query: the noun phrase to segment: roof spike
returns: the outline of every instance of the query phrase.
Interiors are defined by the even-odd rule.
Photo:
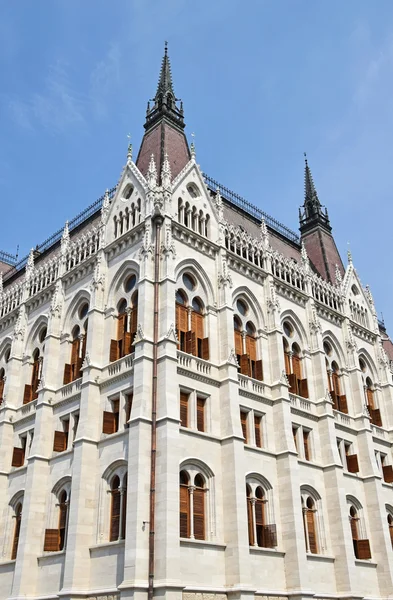
[[[0,296],[2,295],[3,291],[3,274],[0,270]]]
[[[62,241],[68,241],[69,239],[69,224],[68,219],[65,223],[65,224],[62,236]]]
[[[155,161],[154,156],[153,152],[151,155],[147,175],[147,179],[149,187],[150,188],[155,188],[157,184],[157,170]]]
[[[131,141],[131,135],[129,134],[128,133],[127,137],[129,141],[127,152],[127,163],[128,165],[131,164],[132,160],[133,148]]]
[[[348,243],[348,247],[347,252],[348,262],[351,266],[353,263],[352,259],[352,255],[349,245],[349,241]]]
[[[166,188],[170,187],[172,178],[171,175],[171,170],[168,156],[167,152],[165,152],[163,165],[162,168],[161,177],[162,187]]]
[[[174,102],[175,98],[175,94],[174,92],[172,78],[170,62],[168,54],[168,44],[169,43],[165,42],[164,56],[162,62],[155,100],[156,102],[160,97],[166,100],[167,95],[170,94]]]
[[[306,153],[304,153],[305,159],[305,203],[310,202],[320,206],[320,203],[311,172],[308,162]]]
[[[335,277],[337,285],[341,285],[342,283],[342,277],[338,264],[336,264],[335,267]]]
[[[190,146],[191,158],[195,160],[196,155],[195,142],[195,133],[191,133],[192,138],[192,142]]]

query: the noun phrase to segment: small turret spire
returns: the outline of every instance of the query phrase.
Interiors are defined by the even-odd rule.
[[[321,206],[308,162],[306,153],[304,153],[305,161],[305,172],[304,176],[305,196],[304,204],[299,213],[300,219],[301,230],[317,223],[323,226],[331,232],[331,229],[326,208]]]

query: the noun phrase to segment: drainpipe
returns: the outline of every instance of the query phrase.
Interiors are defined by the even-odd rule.
[[[156,470],[156,440],[157,426],[156,421],[157,403],[158,339],[159,311],[159,281],[160,237],[161,227],[163,220],[161,215],[154,215],[153,220],[155,227],[155,242],[154,265],[154,313],[153,336],[153,360],[152,383],[152,416],[151,439],[151,462],[150,485],[150,502],[149,525],[149,570],[148,593],[148,600],[153,600],[154,590],[155,542],[155,492]]]

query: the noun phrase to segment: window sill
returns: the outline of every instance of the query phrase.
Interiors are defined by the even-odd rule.
[[[10,472],[10,474],[17,472],[19,472],[23,469],[27,469],[27,463],[19,467],[11,467]]]
[[[320,554],[315,554],[307,552],[306,555],[307,560],[309,560],[319,562],[331,562],[331,563],[335,562],[335,557],[330,555]]]
[[[41,555],[37,557],[37,561],[39,564],[44,562],[48,562],[53,558],[60,558],[65,555],[66,552],[64,548],[63,550],[59,551],[51,552],[45,552]]]
[[[220,438],[210,433],[205,431],[203,432],[196,429],[194,429],[180,425],[180,431],[187,435],[193,435],[191,436],[201,437],[205,439],[209,439],[212,441],[221,443],[221,438]]]
[[[256,546],[250,546],[249,549],[250,554],[260,554],[264,555],[284,557],[285,556],[285,552],[278,550],[275,548],[267,548]]]
[[[364,566],[371,568],[376,568],[378,564],[370,559],[356,559],[355,557],[355,565]]]
[[[180,538],[180,545],[183,546],[191,546],[189,547],[195,546],[210,548],[214,548],[222,550],[226,550],[226,544],[222,544],[206,540],[199,540],[188,538]]]
[[[58,457],[65,456],[72,454],[73,450],[73,447],[72,447],[62,451],[53,451],[52,457],[50,458],[54,459]]]
[[[120,540],[109,542],[105,542],[91,546],[89,547],[89,551],[92,555],[95,551],[105,550],[104,549],[116,548],[121,547],[125,545],[125,541],[126,540],[122,539]]]
[[[124,436],[125,433],[127,433],[128,429],[119,429],[119,430],[113,433],[101,433],[100,437],[99,442],[103,442],[109,440],[115,439],[118,437]]]
[[[249,444],[244,444],[244,449],[248,451],[255,452],[268,455],[269,456],[275,456],[277,455],[273,452],[263,447],[254,446]]]
[[[0,570],[4,565],[4,567],[10,565],[14,565],[16,561],[16,559],[12,559],[8,560],[2,561],[0,563]]]
[[[356,479],[359,479],[359,473],[352,473],[344,470],[343,473],[344,476]]]

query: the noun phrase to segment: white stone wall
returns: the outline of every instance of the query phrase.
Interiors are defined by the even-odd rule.
[[[384,482],[373,455],[377,449],[392,463],[392,377],[380,347],[371,297],[361,292],[355,300],[369,309],[369,328],[354,323],[348,310],[353,284],[362,289],[351,262],[342,283],[330,287],[316,280],[303,253],[302,264],[283,261],[284,277],[272,274],[268,235],[262,227],[260,239],[255,241],[263,250],[263,269],[225,248],[222,205],[207,194],[194,158],[174,182],[170,193],[157,187],[152,173],[148,185],[131,162],[126,168],[111,206],[105,205],[99,226],[100,247],[70,268],[65,258],[72,243],[65,232],[59,252],[57,278],[36,294],[22,293],[22,302],[0,320],[0,362],[7,344],[12,343],[3,404],[0,408],[0,598],[81,597],[103,599],[146,597],[148,569],[149,493],[153,335],[153,228],[150,216],[155,205],[165,215],[160,248],[160,285],[155,560],[156,595],[187,600],[223,600],[229,596],[266,598],[389,597],[393,588],[393,552],[389,537],[386,505],[393,506],[393,486]],[[207,362],[177,351],[175,335],[175,295],[185,271],[196,277],[206,309],[205,324],[211,359]],[[196,465],[208,478],[205,540],[179,540],[179,469],[188,464]],[[248,477],[264,478],[271,485],[270,510],[277,528],[277,549],[249,548],[245,486]],[[264,364],[264,382],[238,375],[234,354],[233,315],[238,297],[246,301],[257,332],[258,353]],[[109,341],[116,337],[116,306],[123,295],[122,284],[130,273],[137,275],[139,300],[135,354],[109,364]],[[309,389],[309,400],[289,395],[283,371],[282,322],[290,319],[297,332]],[[82,379],[63,386],[64,364],[70,361],[71,333],[81,301],[89,301],[87,352]],[[126,540],[109,542],[109,478],[125,464],[128,474]],[[348,416],[332,410],[322,341],[327,338],[337,346],[342,373],[341,382],[348,404]],[[57,527],[57,489],[69,485],[70,497],[67,545],[62,552],[43,552],[44,529]],[[306,554],[301,505],[301,487],[312,488],[318,495],[318,555]],[[362,518],[372,552],[370,561],[354,560],[346,496],[354,496],[363,507]],[[178,197],[186,204],[190,181],[201,191],[191,202],[210,216],[208,239],[177,221]],[[142,201],[139,222],[114,240],[113,216],[123,208],[122,191],[130,180]],[[206,432],[197,432],[194,417],[188,429],[179,424],[179,389],[206,396]],[[22,406],[24,384],[30,382],[32,352],[38,343],[36,338],[44,325],[47,329],[42,376],[37,400]],[[357,361],[360,354],[369,361],[384,427],[374,427],[366,413],[362,374]],[[65,452],[53,453],[54,431],[60,427],[62,417],[79,413],[78,433]],[[257,448],[251,429],[249,444],[244,444],[240,421],[240,408],[262,415],[263,448]],[[102,415],[114,397],[121,397],[120,429],[116,434],[102,434]],[[359,460],[359,474],[348,473],[341,463],[336,438],[351,442]],[[10,561],[14,527],[12,503],[22,493],[23,509],[17,560]],[[311,461],[296,452],[292,434],[292,423],[310,430]],[[22,435],[35,434],[23,467],[11,467],[12,451]],[[125,428],[124,394],[134,393],[131,420]],[[305,282],[302,290],[285,277],[288,268]],[[341,298],[339,311],[328,305],[329,293]],[[319,285],[326,295],[318,301],[311,289]],[[34,264],[28,265],[26,279],[34,278]]]

